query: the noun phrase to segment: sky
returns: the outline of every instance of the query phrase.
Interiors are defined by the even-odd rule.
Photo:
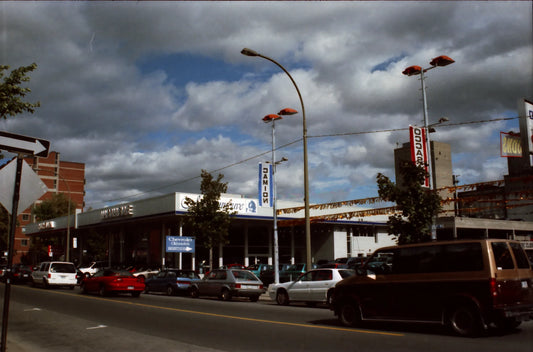
[[[507,173],[507,159],[500,156],[500,132],[518,131],[518,100],[533,100],[533,37],[531,1],[435,1],[261,2],[257,1],[153,2],[0,2],[0,63],[14,68],[37,63],[37,69],[30,74],[28,101],[42,104],[33,114],[26,113],[0,121],[0,130],[50,140],[50,150],[59,152],[61,160],[86,163],[86,210],[174,192],[200,193],[201,170],[223,175],[229,192],[256,199],[258,186],[258,163],[271,159],[272,126],[261,119],[288,106],[300,112],[277,121],[275,127],[276,159],[288,158],[276,168],[278,200],[304,201],[301,101],[288,76],[277,66],[264,58],[243,56],[240,52],[245,46],[277,61],[290,72],[300,90],[305,108],[308,140],[310,203],[336,202],[377,196],[376,175],[382,173],[394,180],[394,149],[409,141],[408,125],[424,125],[420,76],[404,76],[402,70],[415,64],[427,69],[432,58],[445,54],[455,60],[454,64],[428,71],[425,77],[429,124],[447,116],[450,121],[438,126],[430,139],[451,144],[453,172],[461,184],[501,180]]]

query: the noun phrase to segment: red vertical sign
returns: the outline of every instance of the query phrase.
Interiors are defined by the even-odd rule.
[[[428,157],[428,150],[426,141],[426,132],[425,128],[410,126],[409,128],[410,134],[411,160],[418,166],[423,167],[428,174],[428,164],[429,166]],[[426,177],[422,186],[429,187],[429,177]]]

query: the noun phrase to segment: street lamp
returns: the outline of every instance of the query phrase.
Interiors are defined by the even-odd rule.
[[[425,73],[428,71],[437,67],[443,67],[456,62],[448,56],[442,55],[432,59],[429,64],[431,65],[430,67],[423,69],[419,66],[411,66],[405,69],[402,73],[407,76],[420,75],[421,86],[423,101],[424,125],[425,130],[428,132],[428,116],[426,95],[425,82]],[[429,157],[428,159],[429,181],[430,190],[434,190],[435,186],[433,180],[433,168],[431,147],[429,137],[429,133],[425,133],[426,144]],[[436,240],[436,232],[435,223],[433,222],[431,229],[431,235],[433,240]]]
[[[65,261],[69,262],[70,256],[69,258],[70,240],[70,219],[71,197],[71,193],[70,188],[68,183],[58,172],[57,175],[65,184],[69,195],[68,198],[67,221],[66,247],[65,254]],[[34,171],[43,171],[47,172],[54,173],[54,176],[56,176],[55,172],[51,170],[43,169],[34,169]]]
[[[275,161],[275,121],[283,119],[281,115],[292,115],[297,113],[297,111],[291,108],[287,108],[282,110],[277,114],[270,114],[265,116],[262,120],[266,123],[272,122],[272,170],[273,200],[272,204],[273,208],[273,226],[274,248],[274,283],[279,283],[279,243],[278,239],[277,216],[277,199],[276,176],[276,166],[282,162],[289,160],[284,157],[279,161]]]
[[[258,53],[255,51],[245,47],[241,52],[244,56],[260,57],[272,62],[280,68],[287,74],[294,86],[300,99],[302,116],[303,132],[303,148],[304,170],[304,182],[305,222],[306,246],[306,264],[308,269],[311,268],[311,236],[310,225],[309,202],[309,181],[308,170],[307,135],[306,118],[304,105],[302,97],[298,87],[296,83],[288,71],[278,62],[271,58]]]

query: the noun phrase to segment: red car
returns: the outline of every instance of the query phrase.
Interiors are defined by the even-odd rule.
[[[134,297],[139,297],[140,293],[145,289],[144,279],[133,276],[133,274],[126,270],[105,269],[97,272],[92,276],[88,276],[81,282],[80,287],[83,293],[93,292],[97,292],[102,296],[106,296],[113,293],[130,293]]]

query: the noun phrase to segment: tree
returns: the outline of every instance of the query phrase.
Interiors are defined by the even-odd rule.
[[[69,201],[67,196],[63,193],[57,193],[52,195],[50,199],[45,200],[40,204],[34,207],[33,212],[37,220],[42,221],[68,215],[69,214],[74,214],[76,209],[76,205],[74,202],[70,202],[70,211],[69,208]]]
[[[418,166],[411,162],[405,162],[400,167],[400,173],[404,181],[401,187],[391,182],[389,178],[380,173],[377,175],[378,193],[383,200],[388,201],[395,202],[397,206],[402,212],[402,214],[391,215],[388,220],[389,230],[389,234],[395,235],[398,244],[416,243],[430,241],[431,239],[431,226],[433,219],[437,215],[441,208],[441,199],[437,193],[422,187],[423,182],[427,176],[426,170],[422,167]]]
[[[36,69],[37,65],[33,62],[32,65],[20,67],[11,71],[10,75],[4,77],[4,71],[8,70],[10,66],[4,65],[0,65],[0,77],[3,81],[0,81],[0,118],[6,119],[7,115],[14,116],[25,111],[32,113],[34,112],[35,108],[40,106],[40,102],[31,103],[23,101],[22,97],[25,97],[27,93],[31,92],[30,88],[21,87],[22,82],[26,82],[31,79],[26,74]]]
[[[212,175],[203,169],[201,172],[201,192],[202,196],[196,201],[188,197],[185,202],[188,207],[188,211],[185,218],[185,223],[196,238],[199,244],[209,249],[209,262],[210,268],[213,268],[213,248],[221,244],[228,244],[229,230],[231,216],[236,213],[231,210],[233,205],[229,202],[221,206],[219,200],[221,194],[227,192],[227,183],[220,182],[224,176],[220,173],[215,180]]]

